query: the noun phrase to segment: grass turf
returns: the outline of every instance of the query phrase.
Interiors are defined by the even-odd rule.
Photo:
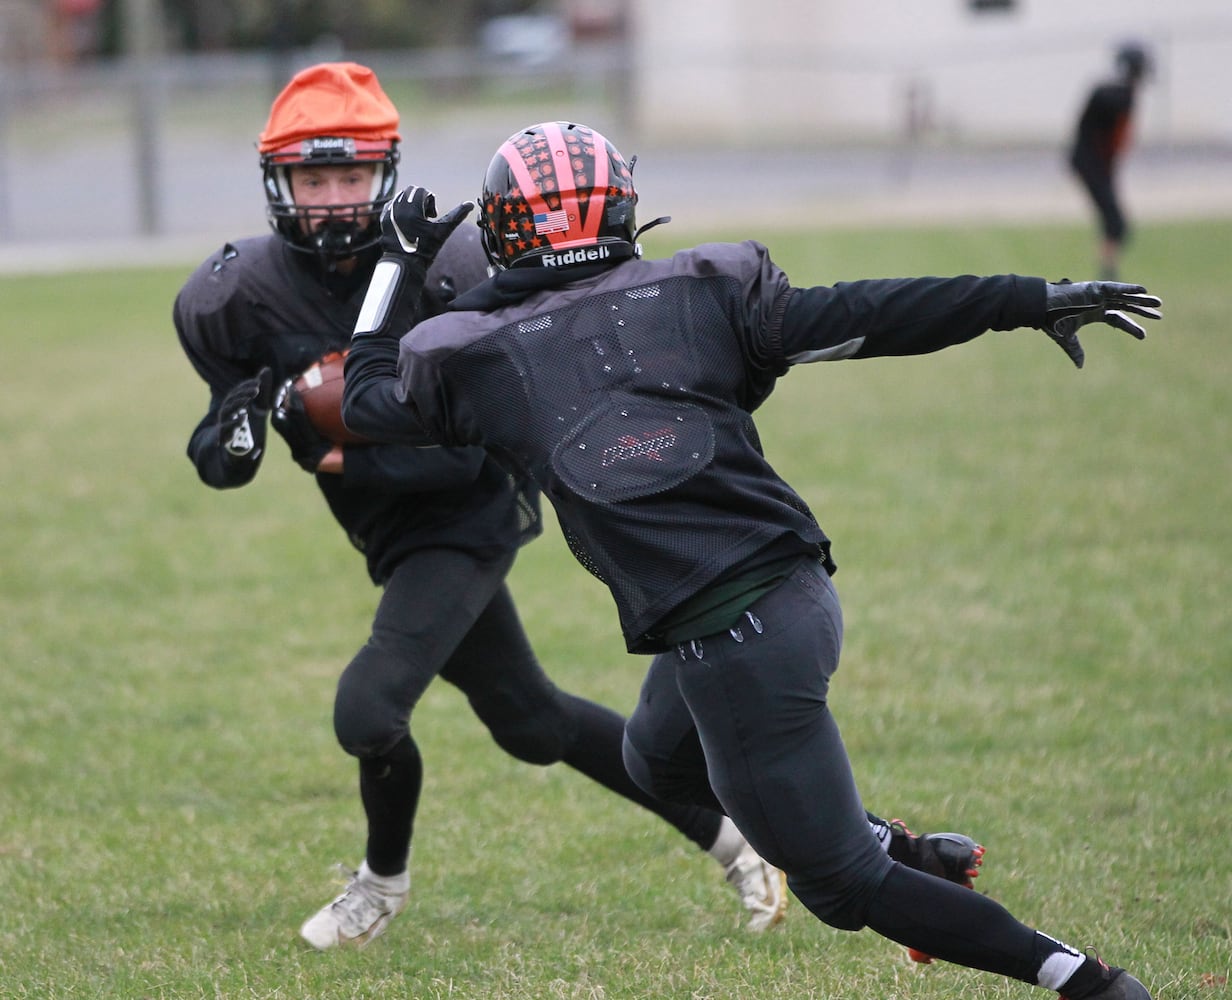
[[[365,635],[377,595],[308,481],[277,442],[255,485],[225,494],[202,488],[182,451],[206,396],[175,343],[168,310],[188,268],[0,278],[0,339],[8,372],[0,402],[4,447],[0,653],[5,676],[0,715],[0,997],[389,997],[1031,997],[1030,987],[947,966],[916,967],[882,938],[833,932],[794,906],[785,927],[750,939],[717,867],[669,829],[562,768],[532,769],[500,754],[454,690],[434,685],[414,717],[428,770],[413,859],[413,902],[384,938],[366,951],[316,954],[297,945],[297,924],[331,894],[331,862],[358,863],[363,834],[353,763],[334,744],[329,721],[335,676]],[[758,416],[769,457],[807,497],[836,546],[848,641],[832,699],[869,806],[923,828],[961,828],[990,846],[980,886],[1027,922],[1134,969],[1163,1000],[1227,996],[1232,879],[1226,846],[1232,782],[1228,612],[1232,559],[1227,265],[1232,223],[1144,224],[1125,271],[1164,297],[1166,318],[1141,345],[1106,327],[1086,330],[1087,368],[1080,374],[1039,332],[1000,333],[928,358],[814,366],[792,372]],[[707,235],[764,240],[799,285],[876,276],[1004,271],[1082,278],[1091,235],[1085,227],[962,227]],[[512,584],[543,663],[561,686],[628,711],[645,664],[622,653],[608,597],[573,563],[552,526],[516,565]],[[668,229],[655,232],[651,253],[694,238]]]

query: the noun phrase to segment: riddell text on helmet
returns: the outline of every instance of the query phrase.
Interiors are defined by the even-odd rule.
[[[356,153],[356,144],[354,139],[346,137],[327,137],[316,136],[305,139],[301,144],[301,155],[306,158],[310,158],[316,155],[326,155],[334,153],[340,153],[346,156],[354,157]]]
[[[610,248],[605,246],[601,247],[579,248],[559,253],[544,254],[540,259],[543,267],[552,267],[603,260],[611,256]]]

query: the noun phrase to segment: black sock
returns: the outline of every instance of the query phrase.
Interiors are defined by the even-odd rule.
[[[872,900],[865,917],[867,927],[899,943],[945,961],[1010,977],[1034,985],[1039,964],[1036,954],[1035,931],[1016,920],[1005,908],[982,894],[898,864],[893,867]]]
[[[1112,970],[1098,959],[1087,956],[1082,965],[1066,982],[1058,992],[1067,1000],[1085,1000],[1085,998],[1096,996],[1109,986],[1115,976]]]
[[[397,743],[389,752],[377,758],[360,759],[360,792],[368,824],[366,858],[370,869],[376,874],[384,876],[399,874],[406,869],[417,806],[422,784],[422,760],[416,745],[409,735]]]

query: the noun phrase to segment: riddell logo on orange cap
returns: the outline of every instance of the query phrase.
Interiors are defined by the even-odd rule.
[[[262,153],[286,151],[316,137],[345,137],[366,143],[373,142],[386,144],[400,140],[398,111],[381,87],[374,72],[365,66],[350,62],[316,64],[296,74],[273,102],[268,121],[258,140],[258,150]]]

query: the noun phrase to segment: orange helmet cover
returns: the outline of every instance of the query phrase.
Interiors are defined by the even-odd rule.
[[[398,111],[380,85],[374,72],[367,67],[352,62],[318,63],[297,73],[274,100],[267,123],[258,140],[258,151],[264,154],[288,149],[316,136],[346,137],[363,142],[385,143],[400,141]]]

